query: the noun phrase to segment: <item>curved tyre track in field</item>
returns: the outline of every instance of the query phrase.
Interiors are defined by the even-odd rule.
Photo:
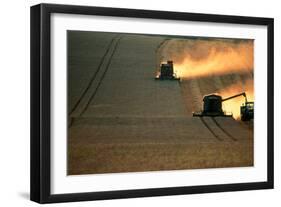
[[[228,137],[234,141],[237,141],[237,139],[233,136],[226,130],[220,125],[214,117],[212,117],[212,119],[218,128],[220,128]]]
[[[101,67],[104,62],[105,58],[108,54],[114,42],[114,41],[118,36],[117,34],[116,37],[112,38],[112,39],[108,45],[106,51],[102,57],[98,66],[98,68],[93,75],[84,91],[83,92],[78,100],[75,104],[73,108],[71,110],[69,115],[70,115],[76,110],[78,106],[81,102],[84,97],[90,88],[97,75],[100,70]]]
[[[86,105],[82,111],[80,115],[81,116],[84,114],[87,109],[91,101],[93,101],[94,98],[104,78],[110,66],[111,62],[112,59],[115,53],[115,52],[120,40],[121,40],[121,36],[119,37],[117,37],[117,38],[114,45],[113,46],[112,53],[111,53],[109,58],[106,64],[105,62],[105,66],[106,65],[101,77],[97,84],[97,85],[89,100],[88,100]]]
[[[200,119],[204,125],[212,134],[217,140],[222,141],[223,141],[221,137],[219,135],[218,136],[216,132],[215,134],[215,132],[205,120],[205,118],[204,117],[200,117]]]
[[[106,73],[107,72],[110,65],[111,60],[115,52],[119,42],[121,38],[121,36],[117,35],[112,40],[108,46],[106,51],[102,58],[94,75],[90,81],[87,88],[86,89],[76,104],[74,109],[72,110],[71,117],[80,117],[85,111],[94,97],[98,90],[100,85],[103,80]]]

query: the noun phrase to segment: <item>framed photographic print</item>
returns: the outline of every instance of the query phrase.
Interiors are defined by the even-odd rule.
[[[269,18],[234,16],[96,7],[44,4],[31,6],[31,200],[42,203],[94,200],[217,192],[273,188],[273,19]]]

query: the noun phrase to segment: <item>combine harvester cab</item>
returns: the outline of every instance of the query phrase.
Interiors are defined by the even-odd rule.
[[[175,72],[174,71],[173,65],[173,61],[167,61],[167,63],[162,63],[160,67],[160,74],[155,77],[155,80],[180,80],[180,78],[176,76]]]
[[[193,116],[230,116],[231,118],[232,114],[226,114],[222,109],[222,104],[223,100],[221,96],[214,94],[210,94],[212,95],[208,95],[204,96],[203,101],[203,111],[199,112],[195,112],[194,111]]]
[[[241,96],[245,96],[245,101],[240,108],[240,116],[242,121],[248,121],[254,118],[254,102],[248,102],[247,100],[246,93],[244,92],[224,99],[223,100],[221,96],[214,94],[204,96],[203,101],[204,102],[203,107],[203,111],[199,112],[195,112],[194,111],[193,116],[217,116],[232,117],[232,114],[226,114],[222,109],[222,102]]]

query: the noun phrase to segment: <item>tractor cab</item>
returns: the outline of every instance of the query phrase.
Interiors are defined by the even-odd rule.
[[[241,120],[244,121],[248,121],[254,118],[254,102],[245,102],[240,108]]]

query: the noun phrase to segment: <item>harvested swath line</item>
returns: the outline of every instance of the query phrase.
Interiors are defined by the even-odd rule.
[[[161,53],[162,55],[162,50],[164,50],[164,49],[168,43],[168,41],[171,39],[165,38],[158,46],[156,49],[156,52],[158,57],[158,61],[157,62],[156,60],[157,64],[161,62],[160,61],[161,58],[159,58],[160,55],[162,57]]]
[[[200,78],[199,81],[199,85],[201,92],[201,94],[205,95],[210,94],[216,92],[216,89],[214,85],[214,82],[212,77],[202,77],[204,78]]]
[[[91,79],[90,79],[89,83],[86,88],[83,92],[81,96],[78,100],[74,106],[71,110],[69,114],[72,114],[76,109],[88,91],[95,79],[97,75],[100,70],[103,63],[105,59],[105,58],[109,52],[115,39],[119,36],[117,34],[110,42],[107,47],[107,49],[102,58],[98,66],[98,68]]]
[[[220,128],[228,137],[234,141],[236,141],[238,140],[234,137],[223,128],[221,126],[214,117],[211,117],[214,122],[218,128]]]
[[[186,111],[186,113],[190,115],[191,117],[192,115],[192,114],[195,108],[195,104],[194,106],[192,95],[188,92],[190,91],[189,86],[188,80],[183,80],[185,81],[180,81],[178,82],[180,86],[181,90],[181,94],[182,94],[185,107]]]
[[[82,116],[84,114],[88,107],[90,103],[91,103],[95,96],[104,78],[106,73],[107,73],[108,70],[112,59],[114,55],[118,45],[122,37],[122,35],[116,42],[116,44],[114,46],[113,51],[108,61],[105,69],[103,74],[102,75],[102,76],[94,92],[87,103],[85,107],[81,113],[80,116]]]
[[[224,87],[224,86],[220,77],[218,76],[213,76],[214,83],[215,87],[218,91],[223,89]]]
[[[232,75],[231,74],[227,74],[222,76],[221,77],[221,81],[224,87],[227,87],[233,84],[232,81]]]
[[[168,38],[165,39],[160,43],[156,49],[156,68],[158,71],[161,60],[163,57],[161,54],[162,54],[162,52],[166,46],[169,40]]]
[[[198,81],[197,79],[192,79],[188,80],[190,92],[191,92],[193,99],[193,106],[194,106],[193,110],[195,111],[199,111],[201,110],[202,96]]]
[[[205,126],[213,135],[217,140],[222,141],[223,141],[211,128],[206,122],[203,117],[199,117],[202,122]]]
[[[182,81],[177,81],[180,86],[182,95],[184,100],[186,112],[188,114],[193,114],[191,113],[195,110],[195,106],[199,105],[197,104],[199,103],[194,104],[193,101],[194,101],[192,97],[189,92],[190,90],[190,83],[189,85],[190,80],[180,80]],[[161,60],[169,60],[164,58],[167,56],[170,56],[168,55],[167,55],[168,51],[170,51],[173,46],[173,43],[171,39],[170,38],[166,38],[159,44],[156,50],[157,58],[156,62],[157,66],[156,66],[158,70],[159,68],[159,64],[161,64]],[[201,96],[201,93],[200,94]]]
[[[232,74],[233,82],[233,84],[241,84],[242,86],[243,82],[240,75],[238,74]]]

